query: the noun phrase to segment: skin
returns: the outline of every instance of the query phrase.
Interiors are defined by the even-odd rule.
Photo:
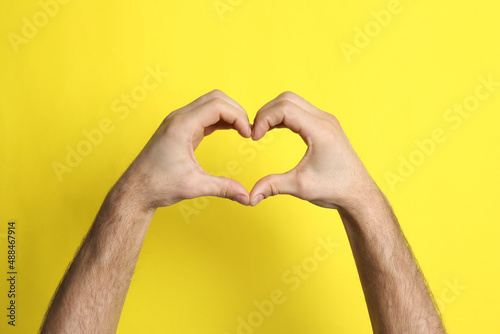
[[[374,333],[445,333],[443,326],[424,279],[388,202],[369,175],[334,116],[315,107],[294,93],[288,92],[282,94],[259,110],[251,127],[245,111],[239,104],[218,90],[205,95],[167,116],[145,147],[108,194],[94,222],[56,292],[41,328],[41,333],[115,333],[138,257],[151,220],[157,208],[172,205],[182,200],[205,196],[217,196],[254,206],[264,199],[279,194],[289,194],[323,207],[338,210],[350,241],[366,300]],[[278,127],[286,127],[300,135],[308,147],[305,156],[295,168],[286,173],[267,176],[257,182],[249,194],[241,184],[234,180],[210,175],[203,170],[194,157],[194,151],[204,137],[220,129],[235,129],[244,137],[259,140],[267,131]]]

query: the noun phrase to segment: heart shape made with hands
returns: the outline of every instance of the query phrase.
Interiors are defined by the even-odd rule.
[[[332,115],[317,108],[296,94],[287,92],[281,94],[258,110],[252,125],[245,110],[235,101],[220,91],[214,91],[201,97],[184,107],[172,112],[167,116],[143,150],[131,166],[129,174],[136,174],[147,178],[149,182],[142,195],[150,208],[171,205],[183,200],[206,196],[215,196],[232,199],[244,205],[254,206],[267,197],[282,194],[288,194],[321,206],[331,208],[339,208],[351,201],[350,194],[360,193],[367,187],[371,190],[375,189],[373,181],[354,151],[336,118]],[[307,146],[307,150],[297,166],[284,173],[268,175],[257,181],[249,193],[245,187],[232,178],[211,175],[202,168],[193,154],[204,137],[222,129],[234,129],[243,137],[257,142],[263,138],[265,134],[275,128],[286,128],[300,136]]]
[[[252,125],[249,121],[246,113],[240,105],[226,96],[225,94],[216,92],[217,98],[221,98],[228,102],[242,111],[246,120],[242,122],[242,117],[229,119],[221,112],[215,123],[207,123],[203,131],[203,136],[197,138],[193,145],[194,151],[201,141],[203,137],[207,136],[220,129],[232,129],[237,131],[242,137],[252,140],[252,144],[248,145],[248,142],[242,142],[246,147],[247,152],[251,152],[250,161],[254,160],[257,154],[257,150],[261,150],[274,139],[274,135],[272,131],[275,128],[286,128],[289,124],[285,124],[284,115],[280,115],[275,111],[286,106],[287,102],[278,102],[278,107],[272,104],[273,100],[260,109],[256,116]],[[233,166],[226,165],[226,170],[212,175],[220,179],[224,177],[226,184],[220,188],[220,192],[216,196],[230,198],[244,205],[250,205],[255,206],[264,198],[282,193],[286,193],[288,187],[284,187],[285,183],[278,188],[276,184],[278,177],[283,180],[294,172],[295,167],[283,174],[273,174],[265,176],[256,182],[250,193],[237,181],[232,178],[240,173],[231,173],[230,170],[238,167],[233,159]],[[297,98],[290,94],[282,94],[278,98],[282,97]],[[207,187],[202,193],[208,193],[212,192]],[[291,131],[299,132],[293,125]],[[266,110],[275,110],[271,113],[266,113]],[[288,183],[292,184],[293,180],[289,179]],[[269,136],[265,136],[268,132]]]
[[[209,185],[203,191],[202,195],[214,195],[232,199],[242,204],[255,206],[262,200],[270,196],[281,194],[288,194],[311,202],[320,206],[335,207],[335,204],[328,203],[332,196],[331,190],[327,189],[332,180],[336,180],[342,189],[349,177],[343,177],[347,170],[350,174],[359,169],[359,163],[356,155],[336,118],[332,115],[317,108],[296,94],[288,92],[282,94],[262,107],[256,115],[252,126],[245,110],[236,102],[221,92],[211,92],[212,96],[205,96],[199,99],[198,106],[203,102],[202,107],[209,105],[204,112],[206,118],[196,132],[200,134],[193,137],[193,151],[204,137],[219,129],[235,129],[243,138],[250,138],[256,142],[262,139],[266,133],[276,128],[287,128],[299,135],[308,147],[303,157],[296,167],[282,174],[273,174],[265,176],[256,182],[250,193],[238,182],[232,178],[211,176],[219,188],[215,189]],[[346,168],[345,163],[352,164],[355,168]],[[209,112],[213,112],[213,117],[209,117]]]

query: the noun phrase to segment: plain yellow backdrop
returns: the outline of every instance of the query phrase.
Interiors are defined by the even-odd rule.
[[[167,114],[217,87],[242,104],[252,120],[259,107],[285,90],[295,91],[318,107],[337,116],[369,171],[392,203],[433,292],[450,333],[500,333],[500,309],[498,243],[499,158],[500,60],[500,3],[491,0],[437,2],[428,0],[322,1],[207,0],[203,1],[69,1],[33,0],[4,3],[0,16],[0,171],[0,277],[0,333],[34,333],[38,329],[51,297],[106,194]],[[158,211],[151,224],[121,317],[118,333],[237,333],[242,320],[253,323],[246,333],[370,333],[369,319],[350,248],[337,213],[288,196],[268,199],[254,209],[226,200],[210,198],[188,201]],[[233,176],[249,189],[261,176],[290,169],[299,161],[306,147],[299,137],[286,130],[275,130],[256,145],[232,131],[217,132],[205,139],[195,154],[208,172]],[[7,222],[16,220],[17,263],[16,326],[7,326]],[[314,260],[318,239],[331,239],[337,246],[325,261]],[[273,291],[281,291],[285,300],[265,315],[255,305],[270,298]],[[298,287],[287,281],[294,266],[308,268]],[[121,99],[132,96],[128,107]],[[156,82],[149,74],[159,70]]]

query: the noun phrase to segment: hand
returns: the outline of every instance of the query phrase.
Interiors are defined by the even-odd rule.
[[[256,141],[262,138],[266,132],[274,128],[281,128],[285,127],[300,135],[308,147],[304,157],[295,168],[283,174],[277,174],[266,176],[257,182],[250,193],[250,202],[252,206],[257,205],[262,199],[279,194],[288,194],[308,201],[319,206],[338,209],[346,209],[356,205],[361,195],[367,194],[378,189],[355,152],[336,118],[332,115],[317,108],[296,94],[289,92],[285,92],[267,104],[258,111],[253,124],[252,139]]]
[[[134,198],[134,202],[139,202],[142,209],[154,209],[174,204],[185,199],[190,199],[202,196],[215,196],[232,199],[244,205],[249,205],[249,195],[246,189],[238,182],[232,179],[213,176],[204,171],[195,158],[194,151],[204,137],[219,129],[236,129],[242,137],[249,138],[251,134],[251,127],[245,110],[236,102],[220,91],[215,90],[199,98],[188,105],[169,114],[162,123],[144,148],[119,181],[117,185],[126,187]]]

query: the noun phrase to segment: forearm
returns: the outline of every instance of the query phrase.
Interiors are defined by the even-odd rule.
[[[445,333],[444,329],[423,276],[408,245],[390,205],[383,194],[375,186],[368,189],[360,202],[346,210],[338,210],[345,227],[351,246],[366,299],[374,333]]]
[[[69,268],[55,295],[42,328],[42,333],[115,333],[119,319],[134,270],[148,227],[155,210],[144,210],[138,207],[132,196],[134,190],[120,181],[108,194],[92,226],[75,258]]]

